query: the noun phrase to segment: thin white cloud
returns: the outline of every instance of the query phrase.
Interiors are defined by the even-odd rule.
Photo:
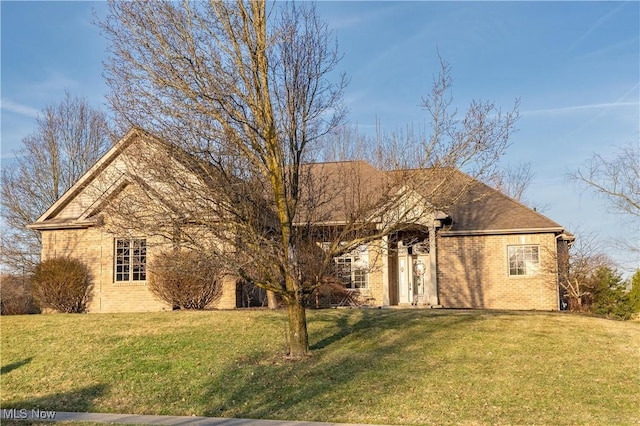
[[[570,46],[569,50],[572,50],[586,39],[595,31],[600,27],[621,9],[626,5],[623,1],[622,3],[604,15],[597,19],[595,23],[591,25],[591,27],[585,32]]]
[[[369,90],[364,89],[362,90],[351,91],[345,94],[344,99],[345,104],[348,105],[354,104],[358,102],[366,96],[368,95],[369,91]]]
[[[397,5],[384,4],[384,7],[375,7],[365,12],[359,11],[357,13],[345,14],[343,10],[340,14],[329,15],[329,25],[330,29],[335,30],[353,29],[359,27],[361,27],[376,20],[387,16],[397,10]],[[376,5],[379,6],[383,3]]]
[[[82,86],[79,81],[69,78],[61,72],[53,70],[55,71],[49,71],[46,79],[41,81],[32,82],[30,85],[30,90],[46,93],[54,92],[55,93],[67,90],[76,90]]]
[[[36,118],[40,112],[34,108],[27,105],[23,105],[13,101],[7,98],[2,98],[0,102],[1,108],[6,111],[11,112],[32,118]]]
[[[591,110],[601,110],[617,108],[636,107],[640,105],[640,101],[625,101],[621,102],[615,102],[591,104],[580,105],[561,107],[523,111],[521,115],[542,115],[547,114],[570,113]]]
[[[587,59],[597,59],[600,57],[607,55],[612,55],[627,54],[631,55],[635,53],[635,57],[637,58],[638,47],[639,43],[639,36],[635,36],[605,46],[595,50],[590,51],[582,55],[582,58]]]
[[[631,96],[633,100],[634,99],[638,97],[638,90],[640,87],[640,83],[637,83],[631,87],[622,97],[618,99],[618,102],[620,102],[624,99]],[[637,100],[636,103],[638,103]]]

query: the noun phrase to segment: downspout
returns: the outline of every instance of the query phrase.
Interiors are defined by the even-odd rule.
[[[560,270],[558,249],[559,239],[565,235],[561,233],[555,237],[555,245],[554,249],[555,251],[556,266],[555,264],[556,274],[555,280],[556,282],[556,307],[559,312],[561,310],[560,301]]]
[[[447,219],[449,216],[445,213],[440,211],[436,211],[432,226],[429,227],[429,249],[430,269],[432,294],[429,303],[432,307],[441,307],[439,299],[438,276],[438,264],[437,260],[438,256],[437,249],[437,230],[442,227],[442,220]]]
[[[556,284],[557,310],[560,311],[561,310],[560,289],[560,262],[558,250],[558,246],[559,240],[566,241],[567,247],[567,252],[562,255],[567,255],[567,263],[568,261],[568,250],[571,246],[575,238],[566,234],[563,230],[555,238],[555,244],[556,272]],[[566,272],[568,275],[568,270]],[[568,267],[568,263],[566,266]]]

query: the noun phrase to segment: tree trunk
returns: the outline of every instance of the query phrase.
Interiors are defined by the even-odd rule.
[[[278,300],[276,295],[275,292],[271,291],[272,290],[267,290],[267,297],[268,307],[271,309],[277,309],[278,307]]]
[[[305,308],[297,297],[287,300],[288,316],[288,322],[287,337],[289,349],[289,356],[295,358],[300,358],[308,355],[309,349]]]

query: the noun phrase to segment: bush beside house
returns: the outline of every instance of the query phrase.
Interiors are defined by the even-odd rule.
[[[42,307],[65,313],[81,313],[86,311],[90,299],[92,283],[90,274],[86,265],[77,259],[66,257],[59,257],[46,260],[36,266],[32,280],[32,294]]]
[[[158,298],[168,303],[175,308],[199,310],[204,309],[219,299],[222,294],[222,268],[215,259],[205,254],[194,251],[178,250],[159,253],[150,264],[149,290]]]

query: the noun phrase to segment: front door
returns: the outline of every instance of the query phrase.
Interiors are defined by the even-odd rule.
[[[398,278],[399,304],[426,304],[427,300],[428,283],[430,279],[429,267],[430,265],[428,255],[416,255],[406,253],[399,254],[398,265]]]

